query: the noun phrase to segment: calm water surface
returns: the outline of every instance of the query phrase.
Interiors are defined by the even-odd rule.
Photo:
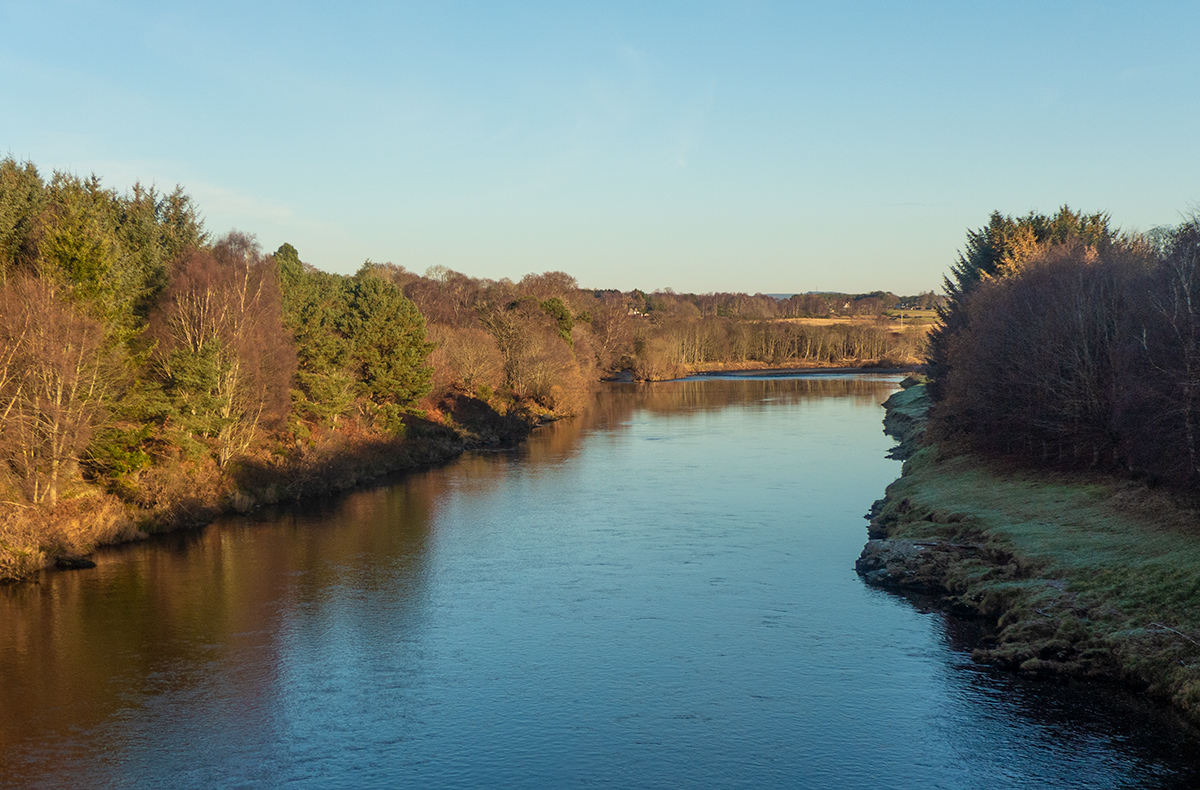
[[[880,429],[880,403],[895,387],[895,378],[798,377],[613,386],[600,393],[587,416],[544,429],[517,451],[476,455],[386,487],[104,554],[95,570],[48,575],[40,584],[0,590],[0,786],[89,788],[384,787],[1111,788],[1200,786],[1200,740],[1171,715],[1107,688],[1029,683],[974,667],[967,658],[971,627],[861,584],[851,567],[866,537],[862,514],[900,470]]]

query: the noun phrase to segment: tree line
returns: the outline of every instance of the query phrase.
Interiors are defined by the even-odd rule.
[[[929,348],[933,431],[948,446],[986,450],[1030,464],[1118,471],[1191,489],[1200,477],[1200,217],[1142,234],[1120,233],[1105,213],[1085,214],[1064,207],[1052,215],[1033,213],[1018,218],[994,213],[986,226],[970,233],[964,251],[946,279],[947,300],[940,327],[933,332]]]
[[[121,514],[139,513],[142,526],[285,497],[326,484],[348,457],[368,465],[413,449],[413,435],[487,439],[578,408],[594,381],[624,369],[643,379],[671,378],[708,363],[823,364],[910,359],[921,352],[880,314],[905,299],[915,304],[931,295],[904,298],[889,294],[804,294],[783,298],[761,295],[589,290],[561,271],[531,274],[516,281],[478,279],[436,266],[421,276],[394,264],[366,261],[354,275],[331,274],[307,264],[289,243],[266,254],[248,233],[210,234],[189,194],[136,184],[125,193],[105,187],[98,177],[56,172],[45,179],[32,163],[0,159],[0,571],[54,548],[84,547],[140,525]],[[814,327],[795,318],[875,315],[879,321]],[[76,510],[79,525],[104,510],[107,526],[71,536],[62,532]],[[473,402],[477,425],[460,425],[465,401]]]
[[[149,518],[168,521],[221,506],[236,495],[238,468],[252,462],[280,467],[298,464],[335,424],[358,434],[396,435],[403,417],[429,391],[432,373],[423,317],[397,287],[368,268],[349,278],[304,271],[286,250],[265,256],[250,236],[235,232],[215,239],[206,231],[194,201],[179,188],[166,193],[139,184],[123,194],[103,186],[99,179],[57,172],[45,180],[32,164],[0,159],[0,503],[0,576],[9,575],[49,550],[92,545],[139,526],[127,517],[129,506]]]
[[[436,389],[503,390],[540,401],[552,409],[573,403],[581,387],[598,376],[625,370],[642,380],[672,379],[705,367],[732,365],[806,366],[844,364],[912,364],[922,358],[924,334],[906,333],[883,313],[901,303],[913,308],[939,303],[932,294],[904,297],[884,292],[868,294],[797,294],[784,299],[762,294],[697,294],[581,288],[570,275],[560,272],[527,275],[519,281],[478,279],[443,268],[431,269],[424,277],[390,264],[378,266],[415,302],[426,319],[437,348],[433,356]],[[838,317],[873,319],[842,324],[808,324],[788,319]]]

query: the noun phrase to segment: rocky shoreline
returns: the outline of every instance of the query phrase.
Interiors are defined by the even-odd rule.
[[[1200,723],[1200,620],[1193,619],[1195,584],[1183,570],[1200,554],[1200,538],[1184,529],[1168,536],[1172,547],[1156,553],[1132,546],[1126,555],[1094,557],[1092,531],[1105,536],[1101,515],[1127,519],[1119,526],[1128,532],[1151,532],[1146,505],[1128,502],[1152,496],[1122,483],[1051,479],[991,466],[987,460],[961,456],[947,459],[922,439],[929,402],[923,386],[911,379],[885,403],[885,431],[899,442],[893,454],[906,460],[902,475],[869,512],[868,541],[854,567],[865,583],[881,588],[930,596],[950,615],[979,621],[985,634],[972,659],[1005,670],[1043,677],[1103,679],[1128,685],[1176,706],[1194,725]],[[1099,582],[1116,573],[1141,582],[1148,569],[1166,580],[1148,593],[1117,582],[1106,588]],[[1050,488],[1057,501],[1082,503],[1077,509],[1050,510],[1043,505]]]

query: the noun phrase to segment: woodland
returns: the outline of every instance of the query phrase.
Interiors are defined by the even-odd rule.
[[[32,163],[0,159],[0,578],[22,578],[51,562],[68,567],[98,546],[210,520],[214,515],[349,488],[385,473],[443,461],[470,446],[518,440],[538,423],[580,410],[596,381],[620,372],[639,381],[663,380],[718,367],[909,365],[920,358],[925,332],[902,332],[884,312],[897,304],[928,309],[939,301],[931,294],[900,298],[893,294],[684,294],[583,288],[562,271],[527,275],[518,281],[477,279],[436,266],[420,276],[399,265],[366,261],[353,276],[328,273],[307,264],[289,243],[266,255],[248,233],[210,234],[195,202],[181,187],[167,192],[137,184],[125,193],[105,187],[99,178],[56,172],[46,179]]]
[[[1018,218],[994,213],[986,226],[969,234],[966,246],[945,282],[947,301],[929,342],[929,393],[934,398],[930,430],[942,447],[986,451],[1020,465],[1113,473],[1193,492],[1200,479],[1200,245],[1200,217],[1142,234],[1119,233],[1104,213],[1086,215],[1064,207],[1052,215],[1033,213]]]
[[[1064,206],[1053,214],[991,215],[988,224],[972,233],[945,281],[946,301],[929,339],[926,380],[908,379],[886,405],[890,427],[902,436],[903,474],[871,510],[871,538],[857,566],[868,582],[940,595],[952,613],[981,620],[987,634],[973,650],[973,659],[1033,676],[1111,679],[1175,705],[1194,722],[1200,721],[1200,680],[1196,679],[1200,542],[1196,528],[1200,485],[1200,217],[1141,233],[1119,232],[1104,213],[1084,214]]]

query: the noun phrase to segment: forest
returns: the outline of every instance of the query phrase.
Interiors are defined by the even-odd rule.
[[[1025,466],[1101,471],[1193,491],[1200,480],[1200,243],[1200,218],[1193,216],[1176,225],[1139,234],[1119,233],[1105,213],[1086,215],[1065,207],[1052,215],[1033,213],[1018,218],[994,213],[986,226],[969,234],[966,246],[945,282],[947,299],[929,345],[931,430],[943,447],[986,451]]]
[[[246,233],[210,234],[195,202],[180,186],[167,192],[137,184],[124,194],[103,185],[99,177],[57,172],[45,179],[33,163],[0,159],[0,578],[19,578],[49,563],[70,566],[98,546],[211,519],[214,515],[351,487],[382,474],[446,460],[469,446],[517,440],[539,422],[577,412],[597,380],[621,372],[637,380],[663,380],[714,367],[910,364],[922,355],[926,327],[905,326],[884,312],[898,305],[917,310],[938,304],[932,293],[902,298],[892,294],[691,294],[586,289],[562,272],[530,274],[517,281],[479,279],[435,266],[420,276],[398,265],[365,261],[354,275],[330,274],[307,264],[289,243],[268,254]]]

